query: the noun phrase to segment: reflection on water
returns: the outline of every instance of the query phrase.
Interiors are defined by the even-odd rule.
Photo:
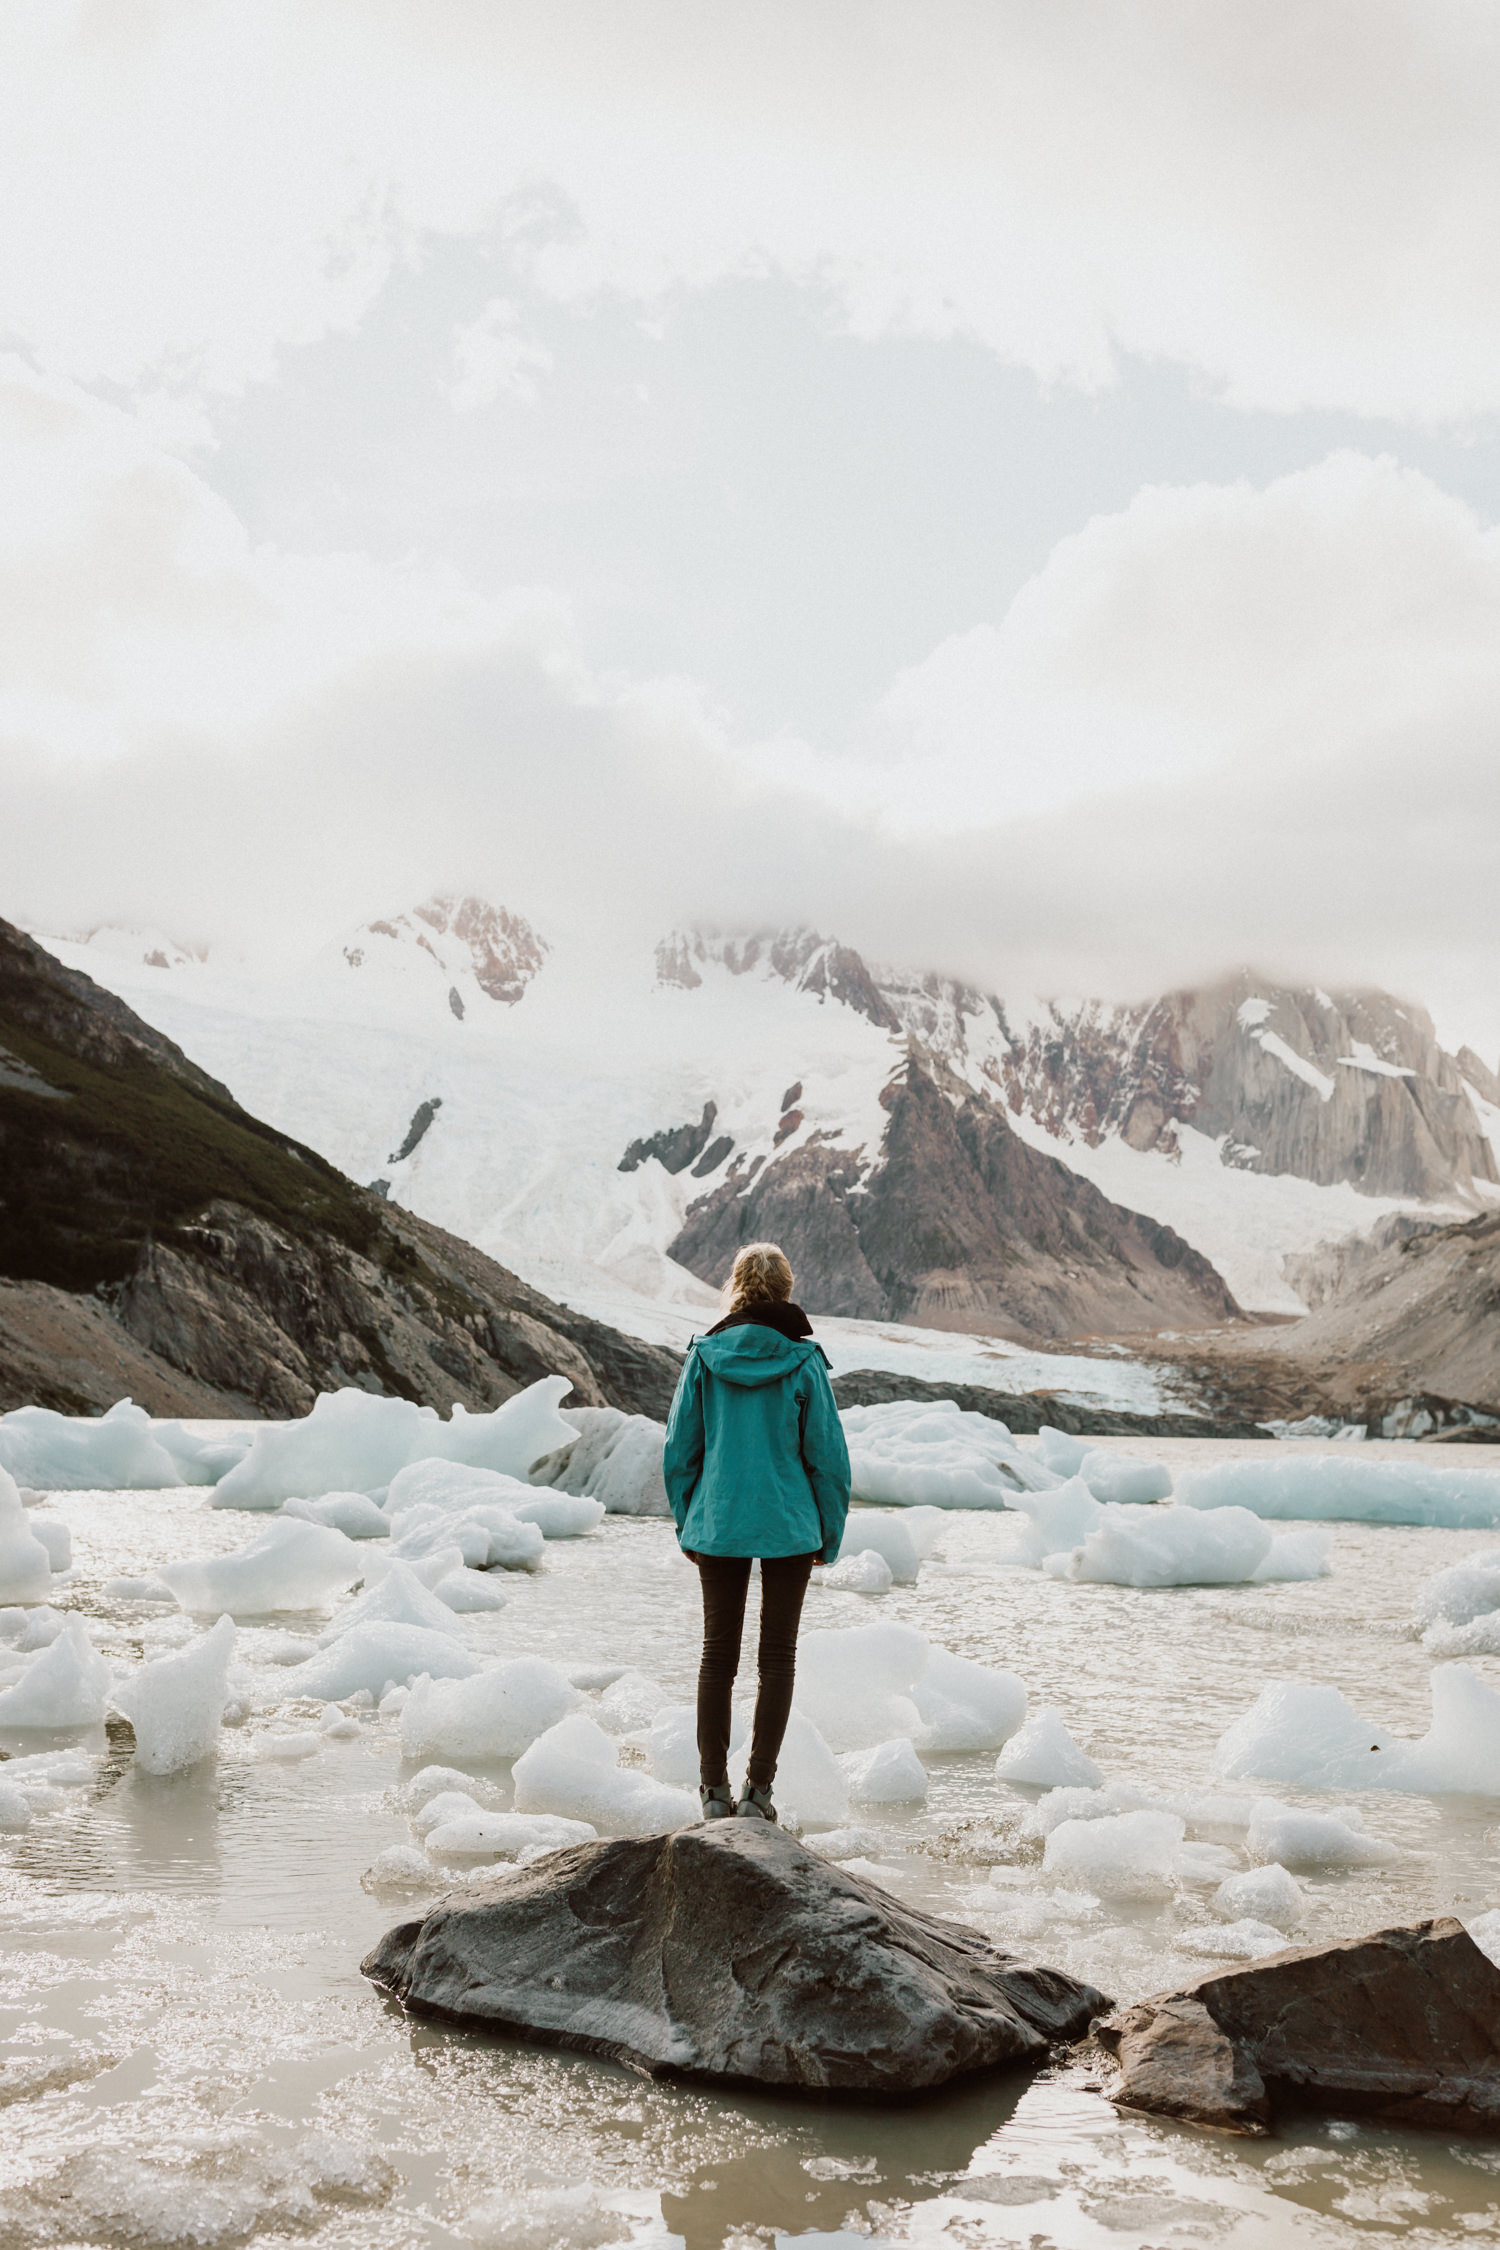
[[[93,1785],[0,1846],[0,2245],[126,2243],[492,2244],[530,2250],[635,2242],[705,2250],[757,2242],[1095,2246],[1401,2244],[1500,2240],[1500,2152],[1316,2120],[1267,2144],[1232,2143],[1113,2113],[1081,2065],[968,2086],[907,2111],[777,2100],[648,2082],[612,2065],[407,2020],[358,1976],[358,1961],[384,1928],[424,1902],[367,1896],[359,1878],[380,1850],[412,1838],[390,1791],[402,1772],[394,1727],[376,1719],[296,1765],[257,1756],[261,1736],[316,1724],[315,1710],[287,1707],[227,1733],[217,1762],[168,1781],[143,1775],[101,1729]],[[905,1617],[957,1651],[1020,1670],[1038,1701],[1056,1703],[1109,1774],[1158,1792],[1204,1786],[1212,1742],[1271,1676],[1328,1679],[1397,1732],[1422,1731],[1430,1662],[1403,1631],[1414,1581],[1494,1535],[1337,1527],[1334,1578],[1299,1586],[1160,1593],[1065,1585],[996,1569],[993,1519],[955,1518],[922,1582],[879,1603],[820,1593],[813,1623]],[[970,1922],[1127,1998],[1202,1970],[1182,1941],[1209,1922],[1201,1893],[1157,1905],[1058,1907],[988,1757],[934,1759],[928,1804],[859,1818],[878,1831],[881,1876],[901,1897]],[[462,1621],[476,1650],[630,1662],[685,1698],[696,1661],[695,1585],[661,1524],[610,1521],[598,1538],[550,1546],[544,1572],[512,1581],[506,1612]],[[1314,1938],[1444,1908],[1495,1904],[1495,1803],[1370,1796],[1358,1801],[1370,1829],[1403,1847],[1397,1866],[1311,1880]],[[64,1497],[81,1567],[66,1600],[104,1621],[107,1650],[150,1655],[181,1641],[182,1620],[102,1597],[103,1580],[241,1542],[254,1526],[185,1494]],[[265,1658],[276,1620],[241,1632],[262,1698],[290,1687]]]

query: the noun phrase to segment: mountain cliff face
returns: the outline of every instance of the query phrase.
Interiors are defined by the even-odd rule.
[[[554,1305],[477,1251],[357,1187],[322,1158],[241,1110],[225,1088],[115,998],[0,921],[0,1406],[38,1402],[77,1412],[109,1404],[125,1390],[158,1412],[300,1414],[320,1389],[353,1385],[434,1405],[493,1405],[546,1371],[568,1374],[581,1401],[663,1412],[676,1376],[672,1357]]]
[[[1026,1336],[1125,1333],[1234,1320],[1239,1310],[1214,1268],[1170,1229],[1114,1204],[1056,1159],[1028,1147],[1013,1133],[1001,1109],[977,1097],[940,1067],[912,1059],[883,1097],[888,1120],[878,1157],[873,1163],[834,1146],[805,1144],[742,1179],[733,1176],[692,1206],[669,1254],[710,1283],[722,1282],[743,1242],[770,1237],[784,1246],[797,1273],[799,1297],[813,1311]]]
[[[1134,1149],[1173,1153],[1180,1124],[1223,1142],[1223,1161],[1242,1169],[1295,1175],[1324,1185],[1346,1180],[1371,1195],[1435,1198],[1500,1178],[1468,1088],[1485,1097],[1490,1075],[1474,1056],[1448,1057],[1423,1012],[1376,992],[1327,993],[1276,987],[1246,974],[1207,990],[1172,994],[1141,1008],[1064,1007],[1006,1032],[997,1070],[1006,1101],[1058,1135],[1074,1132],[1092,1144],[1114,1133]]]
[[[449,1011],[461,1021],[476,998],[510,1007],[518,1003],[546,960],[547,944],[523,918],[475,897],[439,893],[406,913],[370,921],[342,942],[336,951],[349,971],[429,975],[447,981]]]

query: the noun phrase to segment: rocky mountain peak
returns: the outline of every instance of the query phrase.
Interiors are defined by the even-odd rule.
[[[491,1001],[513,1007],[542,967],[549,949],[546,942],[523,917],[475,896],[438,892],[406,913],[370,921],[341,944],[342,959],[353,970],[372,965],[402,969],[419,967],[425,962],[450,980],[450,1007],[461,1021],[465,1009],[454,977],[471,975],[481,994]]]
[[[884,1031],[900,1030],[898,1014],[860,954],[838,941],[803,926],[736,933],[698,929],[672,931],[656,948],[657,982],[690,990],[702,986],[704,968],[714,963],[737,977],[755,974],[778,979],[796,990],[850,1007]]]

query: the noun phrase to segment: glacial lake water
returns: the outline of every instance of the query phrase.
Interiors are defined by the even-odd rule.
[[[225,1731],[219,1758],[177,1779],[151,1780],[101,1733],[84,1739],[102,1754],[94,1786],[0,1843],[0,2245],[503,2245],[505,2250],[604,2250],[605,2245],[1013,2245],[1070,2250],[1500,2241],[1500,2146],[1380,2131],[1325,2117],[1255,2144],[1115,2114],[1084,2065],[970,2084],[907,2111],[813,2104],[652,2083],[612,2066],[407,2019],[360,1977],[358,1961],[383,1929],[424,1902],[365,1892],[359,1878],[381,1849],[414,1840],[393,1792],[404,1775],[396,1723],[375,1717],[299,1764],[262,1761],[257,1737],[316,1724],[315,1707],[287,1704]],[[899,1616],[956,1652],[1019,1672],[1037,1704],[1055,1704],[1108,1776],[1160,1794],[1213,1787],[1209,1758],[1220,1733],[1272,1678],[1328,1681],[1395,1733],[1425,1731],[1431,1662],[1406,1625],[1417,1581],[1500,1534],[1337,1524],[1329,1578],[1264,1588],[1148,1591],[1064,1584],[995,1565],[1006,1519],[954,1513],[918,1585],[880,1598],[814,1593],[808,1623],[851,1624]],[[926,1804],[854,1816],[879,1834],[878,1877],[899,1897],[966,1921],[1012,1949],[1072,1970],[1124,2001],[1210,1967],[1182,1941],[1212,1923],[1203,1891],[1151,1905],[1058,1908],[1033,1846],[1013,1834],[1024,1794],[998,1784],[988,1755],[933,1758]],[[631,1664],[686,1701],[697,1662],[696,1582],[663,1522],[609,1519],[592,1538],[549,1544],[542,1572],[507,1577],[508,1608],[459,1621],[476,1651]],[[1500,1902],[1500,1798],[1306,1797],[1279,1786],[1278,1797],[1327,1810],[1354,1804],[1403,1857],[1375,1870],[1310,1877],[1309,1941],[1445,1911],[1471,1918]],[[76,1570],[57,1602],[101,1620],[105,1653],[158,1654],[188,1630],[174,1612],[104,1598],[105,1580],[245,1543],[265,1519],[209,1509],[203,1492],[62,1494],[46,1508],[72,1526]],[[1250,1450],[1202,1440],[1132,1447],[1183,1464]],[[273,1632],[316,1629],[305,1617],[243,1627],[240,1652],[253,1663]],[[20,1754],[53,1744],[13,1733],[0,1746]],[[1500,1465],[1489,1449],[1465,1449],[1456,1465]],[[1500,1686],[1500,1659],[1474,1668]]]

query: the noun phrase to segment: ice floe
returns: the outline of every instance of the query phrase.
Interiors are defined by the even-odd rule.
[[[657,1781],[643,1773],[618,1767],[617,1745],[592,1720],[575,1711],[538,1736],[517,1760],[513,1772],[516,1811],[558,1815],[626,1835],[647,1835],[663,1829],[676,1829],[700,1818],[697,1796]]]
[[[995,1769],[998,1780],[1050,1789],[1068,1788],[1101,1789],[1106,1778],[1100,1768],[1074,1740],[1057,1709],[1043,1708],[1028,1718],[1000,1753]]]
[[[517,1757],[577,1707],[581,1696],[556,1666],[541,1657],[522,1656],[459,1679],[419,1678],[401,1710],[401,1744],[406,1758],[425,1762],[442,1758],[480,1763]],[[561,1810],[554,1806],[522,1807],[517,1809]]]
[[[987,1510],[1007,1508],[1014,1493],[1049,1489],[1062,1480],[1035,1454],[1023,1448],[1002,1422],[960,1409],[954,1401],[925,1403],[898,1402],[846,1409],[841,1417],[849,1449],[854,1498],[874,1504]]]
[[[1273,1682],[1221,1737],[1214,1753],[1214,1770],[1226,1779],[1253,1777],[1314,1790],[1385,1789],[1416,1793],[1500,1796],[1500,1694],[1460,1662],[1438,1665],[1431,1674],[1432,1718],[1428,1734],[1417,1740],[1394,1737],[1365,1718],[1331,1685],[1297,1681]]]
[[[184,1610],[245,1616],[318,1608],[361,1578],[367,1568],[360,1546],[333,1527],[280,1518],[238,1550],[228,1555],[185,1560],[160,1566],[155,1574]]]
[[[232,1619],[226,1615],[185,1649],[150,1661],[113,1685],[108,1698],[114,1708],[130,1721],[135,1736],[135,1761],[144,1771],[164,1776],[196,1765],[216,1750],[229,1693],[229,1668],[235,1649],[236,1632]]]
[[[1267,1518],[1303,1520],[1340,1520],[1480,1529],[1500,1525],[1500,1473],[1438,1465],[1425,1459],[1365,1461],[1336,1455],[1279,1457],[1277,1447],[1267,1444],[1252,1457],[1186,1471],[1177,1479],[1176,1496],[1179,1505],[1202,1510],[1238,1507]]]

